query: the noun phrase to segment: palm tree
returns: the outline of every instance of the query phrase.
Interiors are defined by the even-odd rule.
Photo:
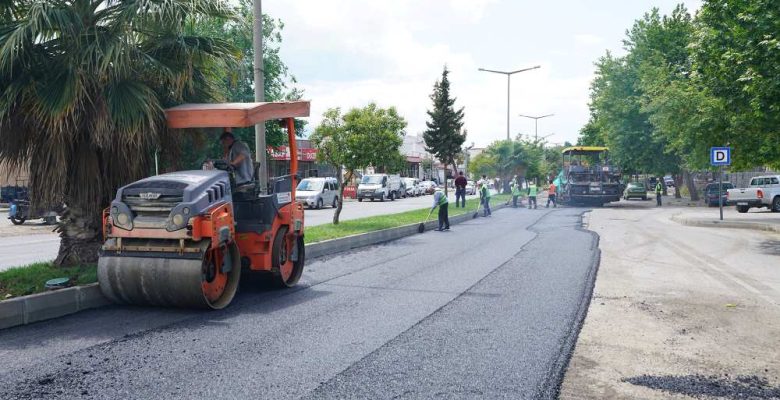
[[[17,168],[29,168],[31,195],[39,205],[66,204],[67,209],[58,228],[62,242],[56,262],[60,265],[95,262],[102,237],[101,211],[110,201],[118,187],[148,174],[151,154],[158,146],[165,148],[175,139],[165,128],[163,108],[183,102],[218,100],[212,75],[238,55],[223,39],[195,36],[193,26],[209,18],[231,19],[233,14],[222,0],[13,0],[0,3],[0,159]]]

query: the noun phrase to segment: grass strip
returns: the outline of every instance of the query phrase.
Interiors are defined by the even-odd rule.
[[[54,278],[69,277],[71,280],[71,285],[82,285],[97,282],[97,276],[96,265],[94,264],[64,268],[55,266],[50,262],[42,262],[20,267],[15,267],[4,271],[0,271],[0,301],[10,298],[38,293],[46,291],[45,286],[46,281]]]
[[[70,277],[72,285],[82,285],[97,282],[97,268],[95,264],[64,268],[55,266],[50,262],[42,262],[20,267],[16,267],[0,272],[0,301],[16,297],[38,293],[46,291],[45,282],[51,279],[63,277]],[[311,227],[306,229],[306,243],[311,243],[379,230],[392,228],[422,222],[428,214],[430,207],[399,213],[369,217],[341,222],[337,225],[328,224]],[[465,208],[450,207],[449,212],[450,217],[474,212],[478,207],[479,198],[468,199]],[[497,194],[491,197],[491,205],[498,205],[512,199],[510,195]],[[435,211],[429,219],[436,220]]]
[[[307,244],[363,233],[423,222],[431,208],[423,208],[421,209],[393,214],[375,216],[345,221],[341,221],[338,225],[326,224],[305,228],[305,240]],[[479,198],[468,199],[465,208],[455,208],[454,203],[450,202],[449,217],[475,212],[479,203]],[[491,197],[491,206],[504,203],[511,199],[511,195],[497,194]],[[437,217],[435,211],[430,218],[434,221]]]

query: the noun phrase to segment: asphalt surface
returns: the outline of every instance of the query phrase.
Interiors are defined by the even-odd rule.
[[[28,221],[23,226],[13,226],[7,218],[7,212],[0,212],[0,271],[13,267],[44,261],[48,261],[56,258],[59,246],[59,236],[50,232],[52,228],[42,224],[41,220]],[[342,221],[379,215],[398,213],[432,206],[433,196],[422,196],[381,202],[377,201],[373,202],[369,201],[360,202],[349,200],[344,203],[340,217]],[[335,209],[328,206],[322,209],[305,209],[306,226],[313,226],[331,223]],[[454,192],[450,191],[450,200],[454,202]],[[36,234],[26,234],[32,229],[36,229]],[[466,196],[471,199],[476,196]]]
[[[590,297],[598,256],[597,237],[579,229],[581,209],[533,210],[505,208],[490,218],[481,218],[454,226],[451,232],[430,232],[385,244],[310,261],[298,288],[282,291],[262,289],[247,280],[232,307],[216,313],[120,306],[113,306],[0,332],[0,399],[65,398],[340,398],[554,398]]]

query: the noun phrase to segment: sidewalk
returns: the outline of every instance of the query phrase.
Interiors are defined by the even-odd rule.
[[[720,221],[719,210],[716,206],[715,208],[705,208],[681,212],[672,216],[672,220],[684,225],[702,227],[715,227],[741,229],[750,229],[763,231],[780,233],[780,213],[776,213],[763,209],[752,209],[747,213],[739,213],[732,207],[724,207],[723,215],[724,219]]]
[[[670,218],[711,222],[718,219],[718,209],[675,207],[654,208],[654,203],[622,202],[611,207],[591,211],[587,227],[600,235],[601,261],[593,296],[561,389],[560,399],[611,399],[780,398],[780,268],[780,234],[744,229],[715,229],[686,226]],[[760,212],[742,214],[730,209],[725,215],[726,221],[776,224],[779,215]]]

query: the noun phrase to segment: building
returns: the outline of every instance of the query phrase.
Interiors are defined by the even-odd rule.
[[[298,148],[298,152],[297,156],[298,162],[298,173],[302,178],[313,177],[336,177],[337,171],[333,166],[326,164],[317,162],[317,155],[318,149],[312,147],[311,142],[306,139],[299,139],[296,141]],[[268,159],[269,173],[270,177],[281,176],[289,174],[289,168],[290,152],[288,146],[268,147],[269,154]]]

